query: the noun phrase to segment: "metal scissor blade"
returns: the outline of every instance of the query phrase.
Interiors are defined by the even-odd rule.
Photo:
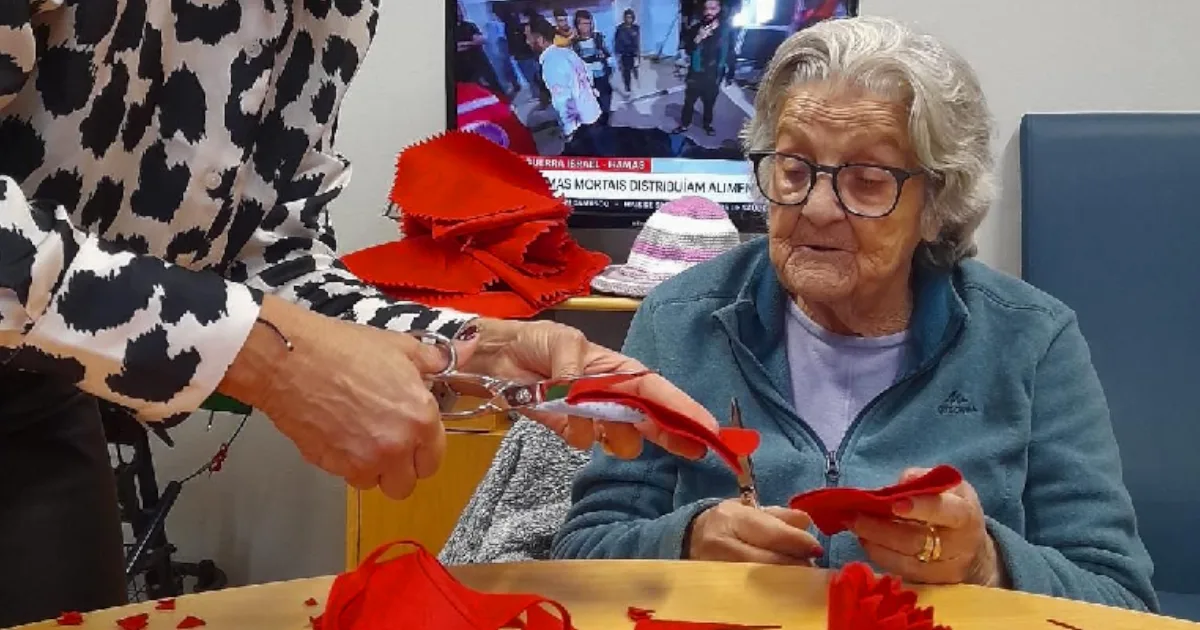
[[[752,463],[749,455],[738,457],[741,470],[737,477],[742,503],[750,507],[760,507]],[[735,396],[731,401],[730,417],[732,426],[738,429],[744,428],[741,416],[740,407]]]

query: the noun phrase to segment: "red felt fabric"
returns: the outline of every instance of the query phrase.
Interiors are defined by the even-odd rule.
[[[186,630],[201,627],[206,625],[206,622],[202,619],[195,616],[189,615],[182,619],[176,627],[180,630]]]
[[[626,613],[630,620],[635,622],[635,630],[775,630],[783,627],[778,625],[747,625],[724,622],[709,622],[666,620],[655,619],[653,610],[634,607],[629,607]]]
[[[75,611],[68,611],[60,614],[56,621],[59,626],[78,626],[83,624],[83,617],[82,613]]]
[[[165,598],[157,601],[155,606],[156,610],[166,611],[175,610],[176,604],[174,598]]]
[[[916,608],[917,597],[914,591],[904,589],[898,579],[893,576],[877,577],[867,565],[862,563],[852,563],[847,565],[832,578],[828,593],[827,616],[827,630],[951,630],[949,626],[935,625],[933,607]]]
[[[565,224],[571,210],[552,190],[544,177],[523,158],[477,134],[453,131],[406,149],[399,158],[391,199],[400,210],[401,240],[352,252],[341,259],[349,270],[394,298],[500,318],[529,318],[570,297],[590,294],[590,281],[612,262],[607,256],[582,249],[569,235]]]
[[[962,473],[950,466],[941,464],[922,476],[903,483],[874,490],[866,490],[850,488],[831,488],[814,490],[793,497],[789,502],[790,508],[806,512],[821,531],[827,535],[833,535],[847,529],[858,515],[866,514],[884,517],[894,517],[893,507],[899,499],[936,495],[954,488],[963,482]]]
[[[760,435],[754,430],[724,427],[715,432],[709,430],[695,420],[676,411],[632,393],[617,389],[618,382],[604,379],[578,380],[571,388],[567,397],[567,403],[574,404],[589,402],[609,402],[621,404],[638,410],[666,432],[711,449],[735,472],[740,473],[742,469],[738,456],[750,456],[759,446]]]
[[[141,630],[147,627],[149,623],[149,613],[140,613],[133,615],[124,617],[117,620],[117,625],[123,630]]]
[[[522,627],[531,630],[573,630],[568,612],[556,602],[532,594],[490,594],[473,591],[455,580],[438,561],[421,546],[407,541],[399,541],[379,547],[354,571],[339,575],[332,586],[320,624],[323,630],[390,630],[394,628],[409,630],[500,630],[524,618]],[[413,552],[381,562],[383,554],[397,546],[413,547]]]

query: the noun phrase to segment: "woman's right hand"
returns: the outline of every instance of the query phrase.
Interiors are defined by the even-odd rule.
[[[805,512],[781,507],[752,508],[744,505],[737,499],[729,499],[701,513],[691,524],[688,559],[733,562],[748,562],[768,564],[796,564],[807,565],[824,553],[819,543],[806,529],[812,521]]]
[[[442,371],[448,361],[441,351],[409,335],[333,319],[269,296],[264,303],[261,318],[277,328],[279,333],[258,322],[219,390],[261,411],[296,445],[304,459],[359,489],[381,488],[390,498],[403,499],[411,495],[418,479],[429,477],[439,468],[445,448],[445,434],[436,402],[422,376]],[[456,342],[461,361],[470,357],[476,342]]]

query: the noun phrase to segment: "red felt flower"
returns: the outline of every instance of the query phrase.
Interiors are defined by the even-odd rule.
[[[527,630],[572,630],[569,613],[556,602],[531,594],[480,593],[462,585],[430,554],[417,544],[402,541],[379,547],[356,570],[337,576],[330,591],[321,623],[321,630],[390,630],[395,627],[410,630],[496,630],[511,626],[520,619]],[[380,561],[383,554],[398,545],[410,546],[415,551],[386,561]]]
[[[117,620],[117,625],[123,630],[141,630],[147,627],[149,622],[149,613],[140,613],[134,615],[128,616]]]
[[[80,612],[71,611],[67,612],[62,612],[56,621],[58,626],[75,626],[82,625],[83,621],[83,616]]]
[[[862,563],[852,563],[847,565],[831,579],[828,595],[828,630],[951,630],[949,626],[935,625],[933,607],[916,608],[917,597],[915,592],[903,588],[899,580],[893,576],[877,577],[867,565]]]
[[[183,630],[205,626],[206,622],[202,619],[195,616],[189,615],[182,620],[181,620],[177,626],[178,629]]]
[[[865,490],[850,488],[837,488],[819,489],[795,496],[789,502],[790,508],[806,512],[821,531],[827,535],[833,535],[845,531],[859,514],[869,514],[884,517],[892,517],[894,504],[901,499],[936,495],[954,488],[963,482],[963,478],[958,469],[942,464],[922,476],[903,483],[874,490]]]
[[[157,601],[155,606],[156,610],[164,611],[168,611],[175,610],[176,606],[174,598],[165,598]]]

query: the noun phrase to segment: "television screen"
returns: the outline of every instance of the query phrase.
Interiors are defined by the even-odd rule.
[[[758,231],[763,227],[763,209],[755,200],[749,167],[741,152],[739,134],[751,115],[759,80],[776,49],[788,36],[819,21],[857,14],[857,0],[451,0],[448,4],[447,52],[448,126],[482,135],[526,157],[573,206],[572,227],[636,227],[664,201],[694,193],[723,204],[741,230]]]

